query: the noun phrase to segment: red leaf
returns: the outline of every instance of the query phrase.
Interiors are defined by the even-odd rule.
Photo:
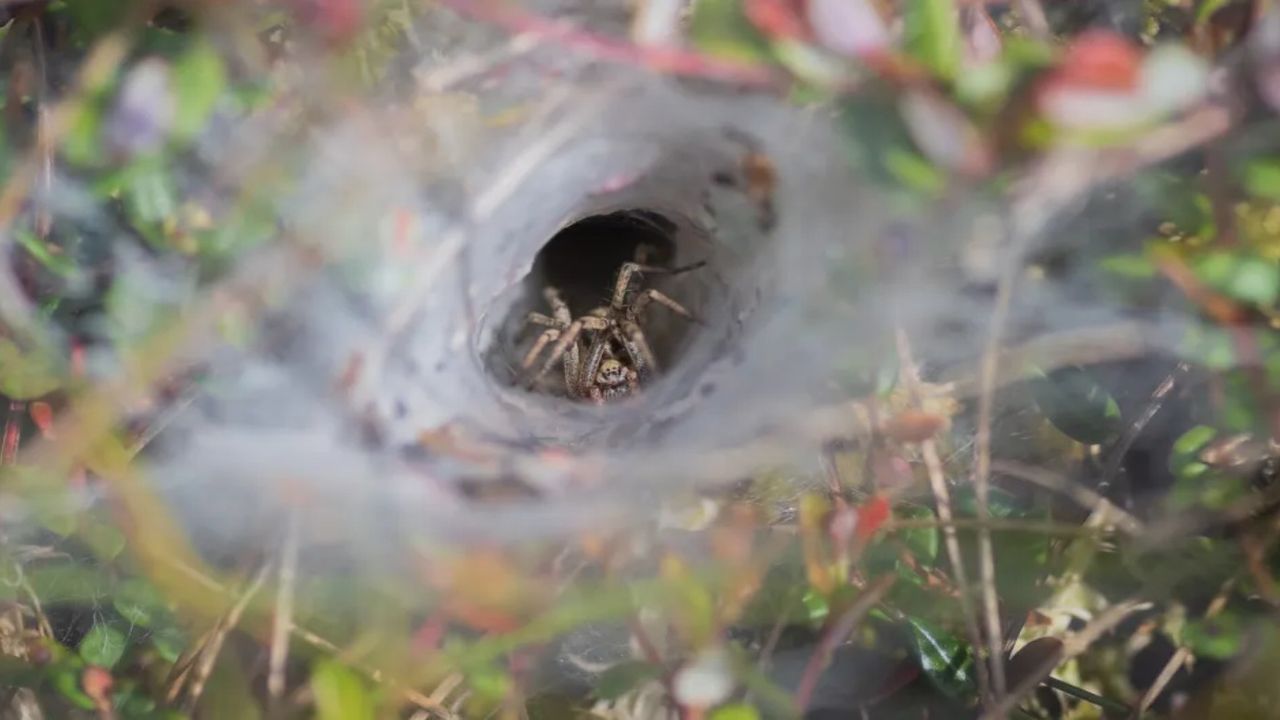
[[[1130,91],[1138,88],[1142,55],[1139,48],[1122,35],[1106,30],[1091,30],[1075,38],[1067,47],[1056,74],[1057,80],[1067,85],[1109,90]]]
[[[880,495],[876,495],[858,508],[858,522],[856,530],[857,537],[861,540],[866,540],[873,536],[891,515],[890,505],[887,499]]]
[[[804,39],[810,35],[799,3],[792,0],[745,0],[744,11],[748,18],[759,30],[772,39]]]
[[[31,403],[29,407],[29,414],[44,439],[52,439],[55,437],[53,420],[53,413],[51,408],[47,402],[39,401]]]
[[[114,680],[110,672],[102,667],[90,666],[83,671],[81,678],[81,686],[85,694],[94,701],[99,708],[110,708],[112,703],[110,694],[114,684]]]
[[[303,23],[309,26],[326,41],[333,44],[344,44],[352,40],[359,31],[363,22],[363,10],[361,0],[293,0],[295,12]]]

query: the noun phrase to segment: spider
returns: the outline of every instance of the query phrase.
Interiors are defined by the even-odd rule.
[[[589,399],[598,404],[630,396],[657,371],[657,362],[638,321],[650,303],[656,302],[689,321],[698,322],[692,313],[670,297],[652,288],[637,293],[632,290],[633,280],[642,273],[678,274],[703,267],[705,261],[678,268],[665,268],[629,262],[619,268],[609,304],[598,307],[575,319],[557,289],[548,286],[543,294],[553,314],[529,312],[526,323],[546,327],[523,360],[522,369],[528,372],[549,345],[552,349],[528,382],[530,386],[547,373],[557,361],[563,360],[565,386],[570,396],[579,399]],[[590,340],[584,352],[578,341],[585,331]]]

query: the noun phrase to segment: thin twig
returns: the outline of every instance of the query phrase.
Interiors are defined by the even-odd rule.
[[[1116,712],[1126,713],[1130,710],[1129,706],[1116,700],[1099,695],[1085,689],[1050,676],[1044,679],[1044,685],[1104,709]]]
[[[949,523],[940,519],[932,520],[907,520],[889,519],[883,526],[883,531],[887,533],[917,529],[945,529],[949,527],[958,530],[974,530],[984,525],[994,532],[1011,532],[1076,537],[1103,535],[1102,531],[1092,531],[1078,524],[997,518],[991,518],[984,523],[971,518],[953,518]]]
[[[353,668],[363,673],[376,683],[380,684],[399,692],[409,701],[420,708],[446,718],[451,718],[455,715],[440,702],[436,702],[419,691],[407,688],[385,679],[380,671],[375,668],[351,663]],[[231,590],[223,584],[186,564],[168,557],[163,558],[175,569],[202,587],[225,596],[231,596]],[[293,624],[290,628],[290,632],[301,641],[314,648],[330,654],[337,654],[341,652],[341,648],[331,641],[303,627]]]
[[[842,614],[823,636],[805,668],[795,695],[796,706],[802,714],[807,709],[819,679],[829,663],[836,647],[843,642],[856,628],[863,618],[883,597],[898,579],[895,575],[889,574],[880,577],[868,585],[849,608]]]
[[[249,604],[264,584],[271,568],[271,563],[264,563],[246,589],[237,601],[228,611],[224,618],[217,623],[208,643],[202,650],[193,670],[193,675],[187,691],[187,699],[183,704],[185,712],[192,713],[202,694],[228,633],[237,626]]]
[[[1144,526],[1137,518],[1112,503],[1106,498],[1093,490],[1045,469],[1015,461],[1002,460],[993,462],[992,469],[996,472],[1037,485],[1046,489],[1064,494],[1083,507],[1110,519],[1118,529],[1130,536],[1141,536],[1145,530]]]
[[[269,654],[267,685],[270,711],[273,716],[280,711],[280,702],[284,695],[286,680],[286,669],[289,651],[289,638],[293,629],[293,612],[296,587],[299,544],[298,516],[296,512],[290,512],[281,553],[276,602]]]
[[[42,604],[34,588],[24,573],[21,578],[20,585],[31,603],[33,612],[42,635],[47,638],[54,639],[54,632],[47,616],[43,609]]]
[[[1180,646],[1163,668],[1155,680],[1143,695],[1139,703],[1135,708],[1131,717],[1136,720],[1144,715],[1175,675],[1191,656],[1191,651],[1186,645]],[[1230,593],[1235,584],[1235,578],[1230,578],[1223,585],[1210,603],[1204,615],[1205,619],[1211,619],[1217,616],[1225,607]]]
[[[990,517],[988,502],[991,461],[991,448],[995,387],[998,368],[998,353],[1009,312],[1015,276],[1014,263],[1008,261],[1001,273],[981,366],[976,443],[977,458],[973,478],[977,519],[984,524]],[[983,613],[988,645],[988,659],[992,684],[993,702],[998,704],[1005,691],[1003,632],[1000,622],[998,599],[995,583],[995,562],[990,530],[983,524],[978,530],[979,571],[982,588]]]
[[[969,596],[970,586],[958,540],[944,468],[935,442],[931,439],[922,443],[921,448],[939,520],[942,525],[944,544],[955,579],[960,591],[959,596],[966,632],[973,647],[982,646],[982,637],[975,610]],[[920,381],[914,362],[909,339],[904,330],[899,328],[896,333],[897,345],[903,380],[914,404],[920,404]],[[991,688],[986,666],[981,663],[975,663],[981,697],[986,698],[990,696]]]
[[[488,72],[503,64],[519,58],[528,53],[540,44],[540,40],[532,34],[518,34],[499,46],[481,54],[465,55],[439,67],[433,67],[418,74],[418,84],[426,91],[436,93],[448,91],[465,81]]]
[[[1154,391],[1140,414],[1128,427],[1123,435],[1112,449],[1098,487],[1104,491],[1118,475],[1125,456],[1129,451],[1136,440],[1162,407],[1165,399],[1179,381],[1183,379],[1189,371],[1189,366],[1184,362],[1179,362]]]

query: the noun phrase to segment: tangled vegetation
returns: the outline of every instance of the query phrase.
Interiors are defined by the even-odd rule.
[[[0,237],[8,262],[0,274],[0,390],[8,401],[0,452],[0,718],[649,718],[1275,718],[1280,651],[1277,447],[1280,417],[1280,15],[1264,0],[1120,0],[1061,3],[936,0],[644,0],[627,7],[631,37],[500,2],[300,0],[278,3],[23,0],[0,2]],[[850,166],[881,189],[902,233],[938,220],[975,197],[1005,209],[1014,242],[966,269],[973,292],[993,300],[986,348],[973,374],[938,378],[902,331],[874,377],[852,370],[847,404],[866,422],[829,440],[823,457],[758,471],[731,487],[671,499],[639,530],[602,527],[569,539],[414,546],[395,562],[363,550],[299,547],[296,516],[278,518],[278,542],[229,558],[202,549],[166,506],[140,462],[193,397],[219,394],[201,375],[204,356],[260,339],[259,314],[320,251],[278,215],[304,181],[294,152],[229,154],[244,124],[269,124],[281,138],[334,109],[325,96],[374,98],[408,78],[403,57],[451,51],[431,44],[453,32],[484,32],[603,64],[621,64],[808,107],[837,118]],[[1024,283],[1070,275],[1072,291],[1108,301],[1130,324],[1103,328],[1085,353],[1016,353],[1002,342],[1002,326]],[[456,92],[441,91],[430,112],[492,123]],[[774,181],[769,157],[753,155],[748,193],[764,204]],[[461,72],[477,75],[517,54],[463,58]],[[440,435],[423,436],[421,453],[461,452]],[[298,572],[315,552],[328,572]],[[1034,248],[1015,239],[1049,236]]]

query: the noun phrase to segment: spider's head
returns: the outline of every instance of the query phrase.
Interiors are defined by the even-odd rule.
[[[596,377],[596,383],[603,388],[614,388],[627,385],[630,379],[631,371],[619,360],[610,358],[603,361],[598,370]]]

